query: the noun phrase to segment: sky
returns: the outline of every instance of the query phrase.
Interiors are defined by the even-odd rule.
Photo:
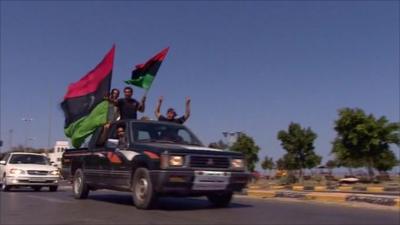
[[[391,122],[400,121],[399,102],[399,1],[217,1],[173,1],[169,2],[155,1],[0,1],[0,23],[1,137],[4,141],[3,152],[11,145],[25,144],[26,137],[31,139],[28,144],[34,147],[47,147],[49,134],[51,147],[58,140],[66,140],[63,132],[64,118],[59,105],[69,84],[78,80],[96,66],[115,42],[116,48],[112,86],[121,89],[135,64],[143,63],[157,52],[169,45],[170,50],[149,93],[144,115],[154,117],[154,110],[158,96],[164,96],[163,112],[169,107],[175,107],[179,115],[183,113],[185,97],[190,96],[192,100],[192,115],[186,125],[206,144],[223,138],[222,131],[241,131],[251,136],[260,147],[260,159],[267,155],[277,159],[285,153],[276,137],[277,132],[287,128],[292,121],[316,131],[315,151],[324,157],[323,162],[331,158],[330,152],[335,134],[333,127],[338,115],[337,110],[344,107],[358,107],[377,116],[386,116]],[[135,88],[135,97],[141,99],[144,90]],[[24,122],[22,118],[32,118],[32,122]]]

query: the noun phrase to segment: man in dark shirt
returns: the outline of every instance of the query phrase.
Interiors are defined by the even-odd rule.
[[[145,104],[146,96],[143,96],[140,103],[132,97],[133,93],[133,89],[130,87],[126,87],[125,86],[124,91],[125,98],[121,99],[118,100],[117,104],[120,114],[120,118],[121,120],[128,119],[137,119],[137,111],[142,112],[144,112],[145,108]]]
[[[189,118],[190,114],[190,98],[188,97],[186,97],[186,107],[185,114],[182,116],[178,118],[176,118],[177,114],[173,108],[169,108],[167,111],[166,117],[162,115],[161,115],[160,111],[162,102],[163,102],[163,97],[161,96],[158,101],[158,103],[155,112],[156,118],[160,121],[165,121],[177,123],[182,124]]]
[[[123,149],[121,148],[126,148],[127,146],[127,142],[125,134],[125,125],[123,124],[119,124],[121,125],[118,125],[116,132],[118,140],[118,148]]]

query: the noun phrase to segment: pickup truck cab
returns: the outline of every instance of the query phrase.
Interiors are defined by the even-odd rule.
[[[131,192],[135,206],[141,209],[150,209],[154,204],[159,196],[207,196],[210,202],[219,207],[229,205],[234,191],[241,191],[247,184],[249,177],[246,167],[244,157],[241,153],[208,148],[204,147],[198,139],[189,129],[182,125],[168,122],[132,120],[118,121],[110,125],[109,129],[99,128],[93,135],[86,148],[72,149],[66,150],[63,155],[63,166],[62,170],[63,176],[70,179],[73,185],[74,198],[81,199],[87,198],[90,191],[98,189],[108,189]]]

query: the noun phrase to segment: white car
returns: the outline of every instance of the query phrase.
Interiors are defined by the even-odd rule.
[[[39,191],[43,187],[49,187],[49,191],[57,191],[58,187],[59,180],[60,174],[58,169],[51,165],[47,157],[41,154],[20,152],[13,152],[7,154],[0,162],[0,173],[1,191],[8,191],[11,187],[25,186],[32,187],[35,191]]]

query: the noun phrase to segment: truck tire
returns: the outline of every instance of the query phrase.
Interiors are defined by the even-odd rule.
[[[229,205],[232,199],[233,193],[234,192],[223,192],[221,193],[215,193],[207,195],[208,200],[215,206],[218,207],[225,207]]]
[[[145,168],[138,168],[135,172],[133,177],[132,190],[133,200],[136,207],[136,208],[141,209],[151,209],[154,205],[157,200],[157,197],[155,192],[153,188],[153,185],[151,181],[149,171]]]
[[[89,192],[89,188],[86,182],[86,180],[83,172],[81,169],[77,169],[75,172],[73,180],[73,193],[75,198],[78,199],[86,199],[88,196]]]
[[[11,188],[11,187],[9,184],[8,186],[6,180],[6,176],[4,173],[2,180],[1,191],[6,192],[10,190]]]

